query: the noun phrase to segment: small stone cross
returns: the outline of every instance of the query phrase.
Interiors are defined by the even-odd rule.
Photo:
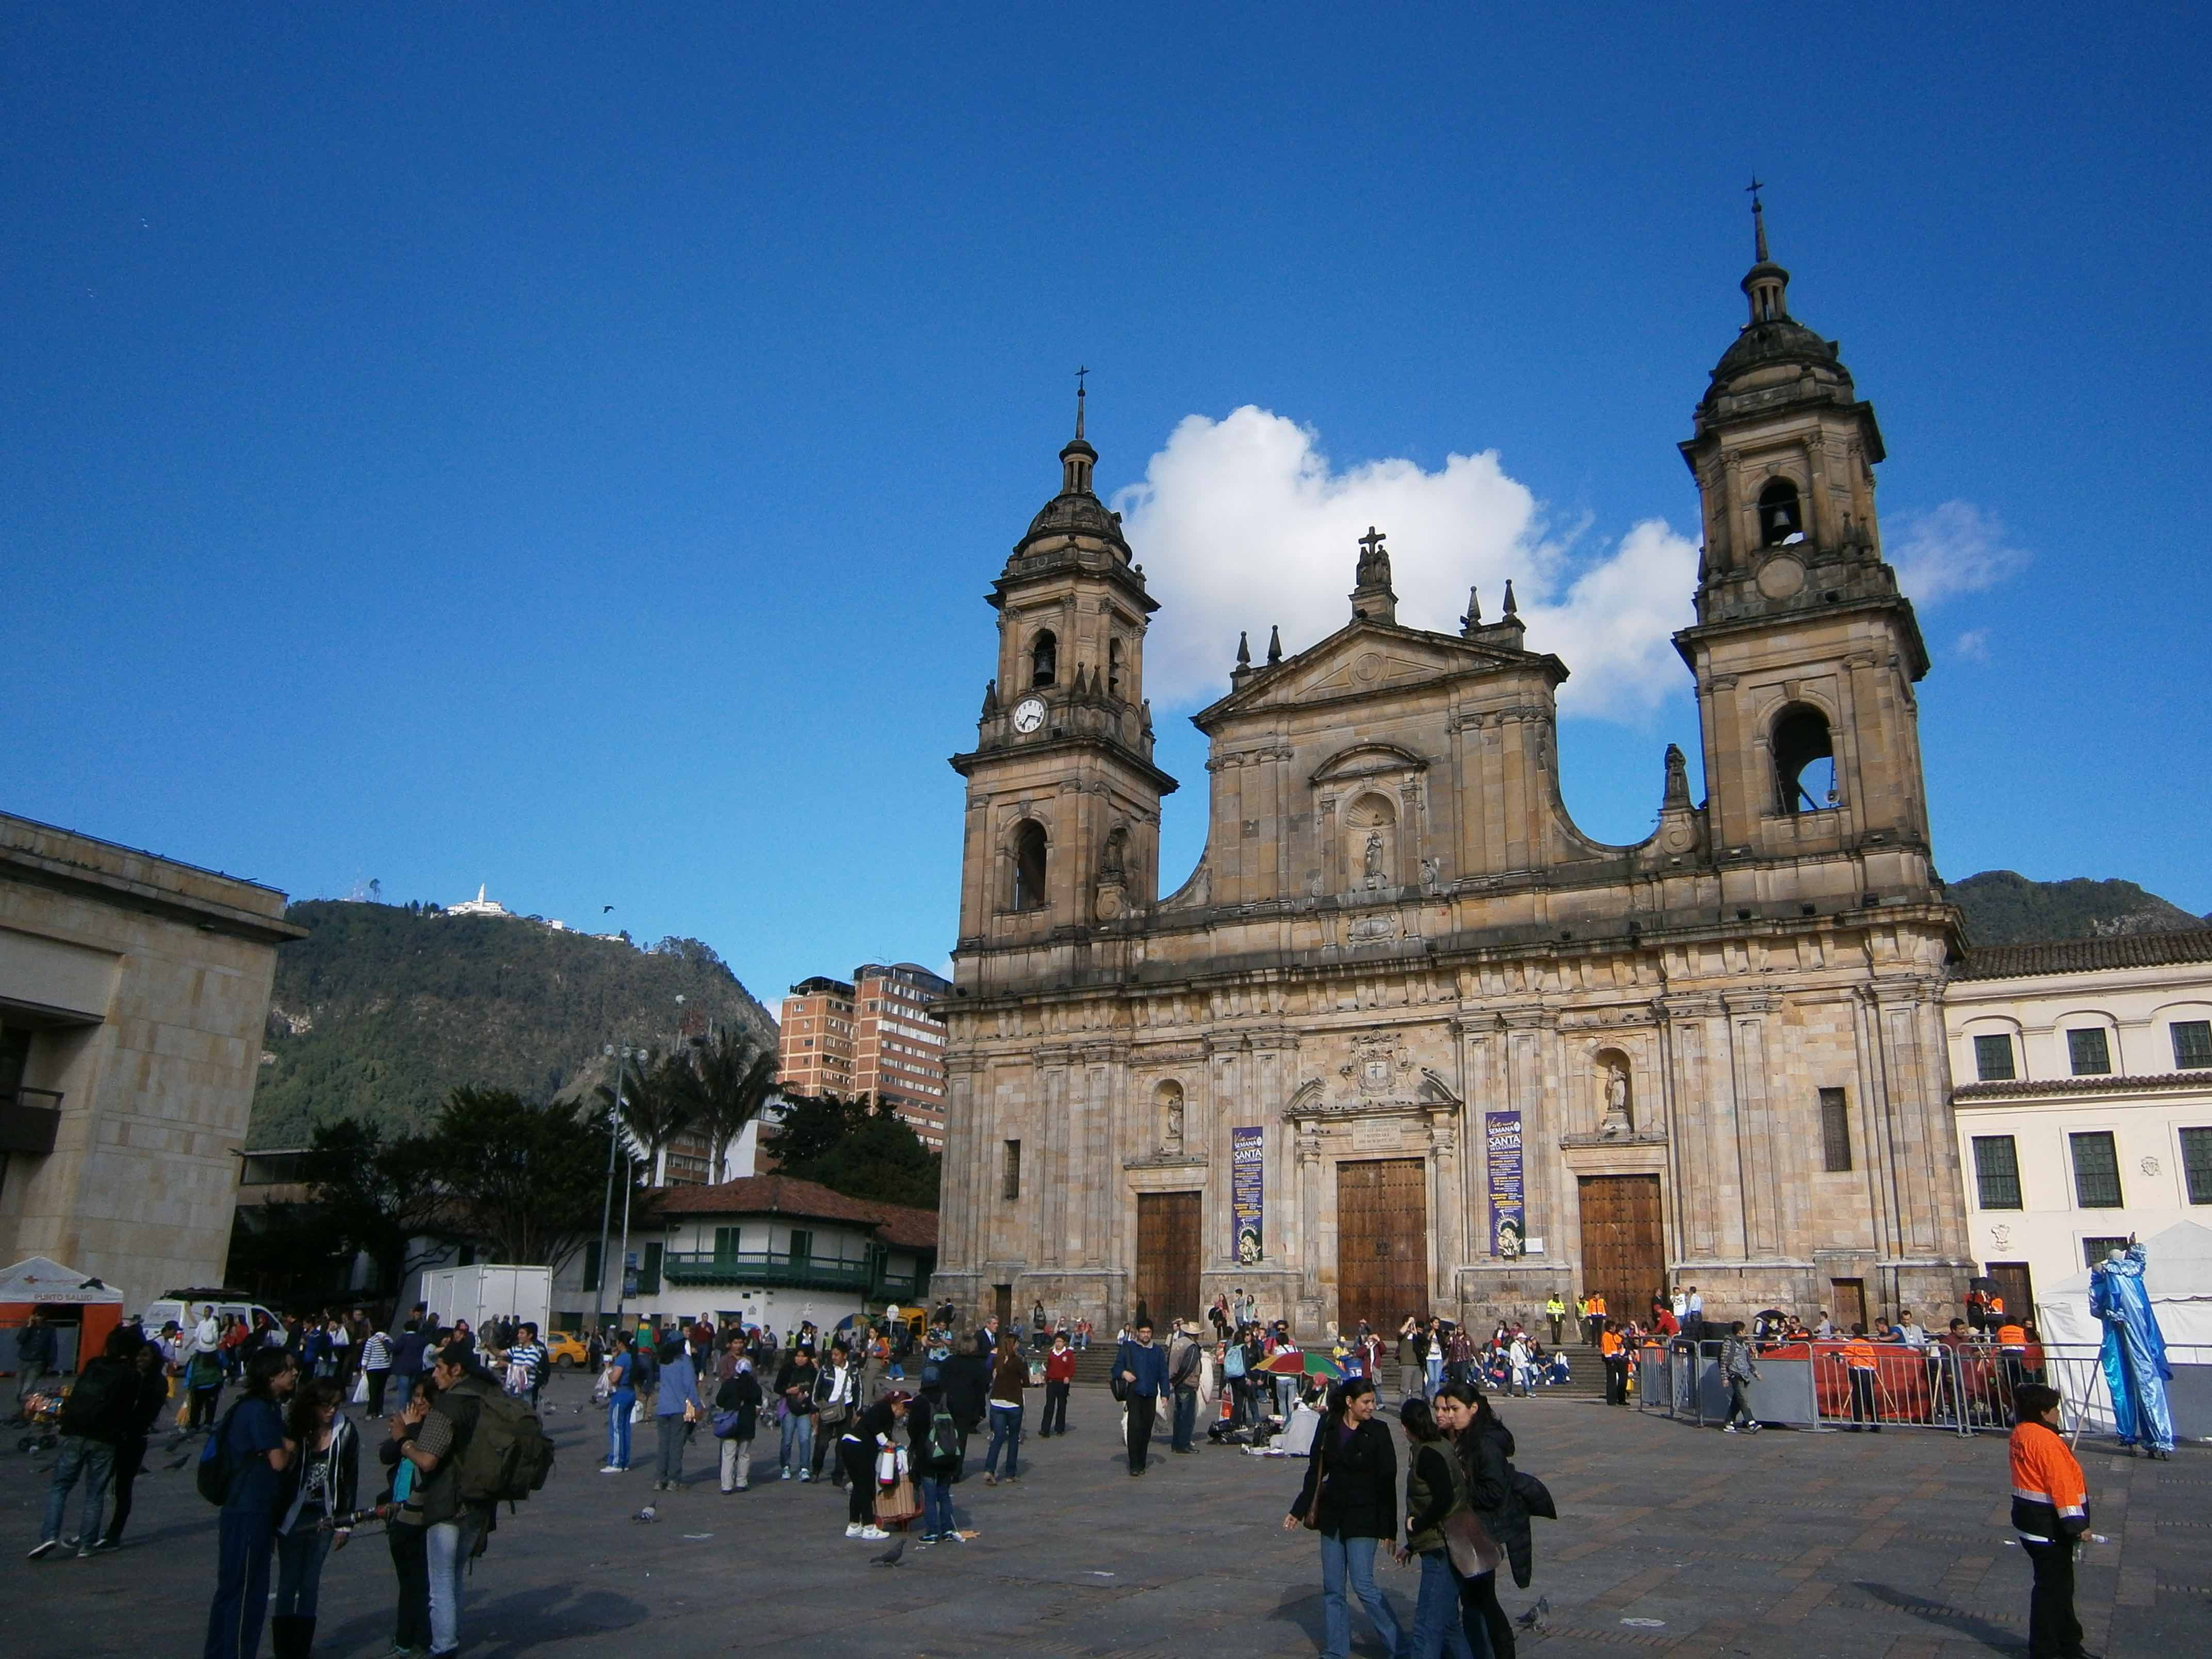
[[[1358,544],[1362,548],[1364,555],[1371,558],[1385,540],[1384,536],[1370,526],[1367,535],[1358,539]]]

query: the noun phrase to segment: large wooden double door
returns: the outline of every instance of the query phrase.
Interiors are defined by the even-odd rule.
[[[1201,1312],[1200,1291],[1201,1194],[1195,1191],[1139,1194],[1137,1199],[1137,1270],[1134,1301],[1163,1331],[1171,1318],[1197,1319]]]
[[[1604,1296],[1608,1316],[1618,1321],[1648,1318],[1652,1296],[1664,1285],[1665,1270],[1658,1176],[1655,1175],[1583,1176],[1578,1183],[1581,1224],[1583,1290]]]
[[[1425,1169],[1423,1159],[1350,1160],[1337,1164],[1338,1328],[1344,1333],[1354,1332],[1362,1319],[1378,1333],[1395,1333],[1408,1314],[1425,1318],[1431,1310]]]

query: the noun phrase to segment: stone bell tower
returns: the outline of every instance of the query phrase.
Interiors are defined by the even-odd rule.
[[[1715,368],[1682,453],[1702,495],[1704,539],[1694,625],[1676,635],[1676,647],[1693,672],[1701,707],[1711,839],[1723,872],[1790,860],[1793,887],[1809,882],[1808,901],[1859,892],[1925,896],[1932,883],[1914,686],[1930,665],[1912,610],[1881,552],[1873,469],[1886,453],[1871,404],[1858,398],[1836,344],[1791,318],[1786,299],[1790,274],[1770,258],[1760,202],[1753,192],[1755,262],[1741,281],[1749,317]],[[1771,898],[1756,882],[1736,882],[1735,899]],[[1819,871],[1802,864],[1824,854],[1835,860]]]
[[[1052,981],[1086,966],[1089,935],[1140,913],[1157,900],[1159,802],[1177,783],[1152,764],[1153,730],[1143,686],[1143,647],[1149,617],[1157,608],[1121,532],[1120,518],[1096,496],[1091,478],[1097,454],[1085,437],[1085,392],[1079,386],[1074,437],[1060,452],[1061,489],[1036,515],[1012,550],[988,600],[1000,612],[997,676],[985,686],[975,747],[950,763],[968,780],[961,915],[955,980],[968,991]]]

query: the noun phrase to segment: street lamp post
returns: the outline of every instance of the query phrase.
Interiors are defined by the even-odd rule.
[[[621,1127],[623,1091],[628,1061],[635,1056],[642,1059],[644,1050],[611,1044],[605,1047],[603,1053],[615,1061],[616,1067],[610,1114],[609,1157],[603,1199],[602,1226],[599,1239],[599,1271],[596,1287],[592,1330],[599,1331],[604,1316],[604,1284],[609,1270],[607,1247],[610,1241],[612,1187]],[[624,1249],[626,1252],[628,1205],[626,1194],[624,1212]],[[617,1313],[621,1304],[618,1291]]]

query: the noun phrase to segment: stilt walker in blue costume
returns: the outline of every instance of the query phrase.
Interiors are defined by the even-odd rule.
[[[2091,1311],[2103,1324],[2101,1362],[2113,1405],[2118,1440],[2131,1451],[2139,1441],[2154,1459],[2170,1458],[2174,1446],[2174,1426],[2166,1384],[2172,1377],[2162,1336],[2143,1281],[2147,1254],[2143,1246],[2131,1238],[2126,1251],[2113,1250],[2092,1273]]]

